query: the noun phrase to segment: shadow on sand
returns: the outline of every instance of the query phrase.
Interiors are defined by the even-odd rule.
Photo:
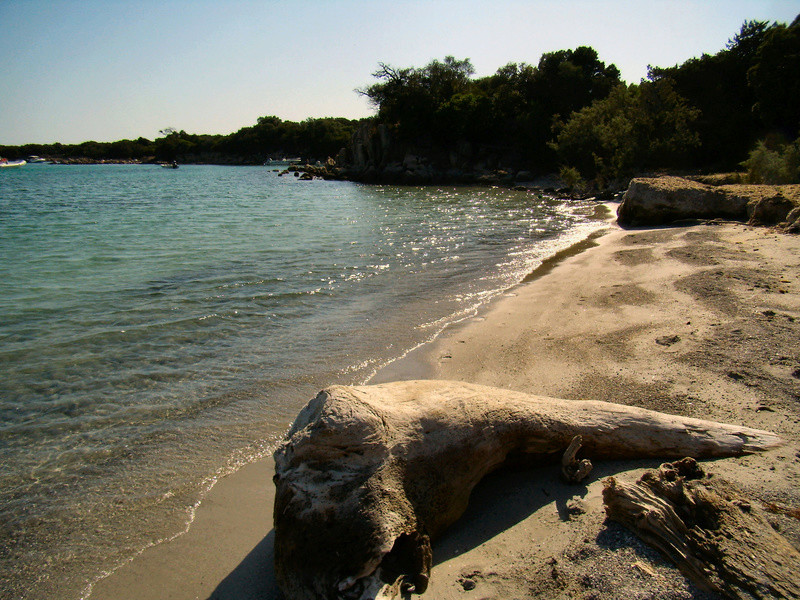
[[[504,468],[485,477],[474,489],[466,512],[434,545],[434,565],[453,559],[479,546],[504,531],[513,527],[553,501],[561,519],[567,519],[566,501],[576,496],[584,497],[588,489],[584,484],[566,484],[560,477],[560,469],[556,464],[531,468]],[[278,588],[274,570],[274,528],[248,554],[243,561],[220,582],[208,600],[281,600],[283,597]],[[654,467],[663,461],[653,460],[609,461],[596,465],[588,483],[629,469]]]
[[[277,586],[274,569],[274,528],[252,549],[241,563],[227,576],[222,580],[210,596],[208,600],[277,600],[283,598]]]

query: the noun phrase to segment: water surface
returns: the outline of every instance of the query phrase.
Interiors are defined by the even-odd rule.
[[[365,382],[376,369],[437,335],[448,324],[467,317],[481,304],[519,281],[546,258],[597,229],[591,204],[562,202],[507,189],[366,186],[344,182],[301,182],[263,167],[184,166],[177,170],[131,165],[73,166],[31,165],[0,173],[0,575],[6,598],[81,598],[93,580],[147,546],[184,531],[200,498],[218,476],[271,451],[301,406],[326,384]]]

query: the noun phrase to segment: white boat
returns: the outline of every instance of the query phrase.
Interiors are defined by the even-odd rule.
[[[4,159],[0,159],[0,168],[5,168],[20,167],[26,164],[26,160],[21,160],[9,161],[3,158]]]
[[[28,157],[27,162],[30,164],[42,163],[46,163],[49,161],[46,159],[35,155],[33,156]]]

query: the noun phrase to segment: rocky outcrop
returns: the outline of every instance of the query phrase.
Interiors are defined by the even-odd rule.
[[[722,219],[746,222],[753,225],[778,225],[789,231],[797,231],[800,227],[800,213],[794,212],[800,205],[800,185],[726,185],[714,186],[674,176],[665,176],[650,178],[637,178],[632,180],[617,211],[618,221],[622,226],[647,226],[667,224],[682,220],[705,219]]]
[[[412,185],[439,184],[468,184],[510,186],[525,184],[534,178],[534,174],[526,168],[519,157],[504,153],[502,149],[476,146],[468,142],[455,143],[451,148],[438,148],[423,142],[415,144],[394,139],[391,128],[372,120],[363,122],[353,134],[349,145],[324,164],[305,165],[301,168],[316,177],[364,182]]]
[[[301,411],[275,455],[275,572],[287,600],[315,600],[319,598],[395,598],[413,591],[420,594],[427,588],[432,561],[431,541],[464,513],[473,486],[512,456],[528,455],[534,463],[553,459],[571,447],[562,466],[571,476],[589,466],[575,457],[577,435],[590,458],[713,456],[729,456],[761,450],[782,443],[773,433],[603,402],[559,400],[467,383],[440,381],[404,381],[379,385],[354,387],[334,386],[322,392]]]
[[[678,177],[665,176],[653,178],[639,178],[632,180],[617,211],[619,223],[626,226],[646,226],[663,224],[686,219],[701,219],[722,218],[741,221],[746,215],[746,200],[740,198],[733,201],[719,189],[714,187]]]

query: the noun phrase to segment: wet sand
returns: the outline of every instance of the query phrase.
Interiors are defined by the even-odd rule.
[[[605,234],[536,273],[472,319],[448,330],[436,341],[417,350],[380,372],[372,382],[418,378],[462,380],[556,397],[605,400],[776,431],[788,444],[760,455],[706,462],[705,468],[738,484],[756,502],[800,508],[800,237],[737,224],[707,224],[674,228],[623,231],[611,223]],[[434,545],[434,568],[427,598],[582,598],[607,599],[625,597],[706,598],[671,565],[619,525],[605,520],[601,499],[602,479],[610,474],[629,482],[659,461],[598,463],[585,484],[565,485],[553,467],[494,473],[476,487],[467,514]],[[202,503],[189,533],[146,551],[95,585],[91,599],[270,599],[279,597],[272,572],[272,463],[265,459],[219,481]],[[800,522],[776,513],[769,518],[794,545],[800,548]]]

